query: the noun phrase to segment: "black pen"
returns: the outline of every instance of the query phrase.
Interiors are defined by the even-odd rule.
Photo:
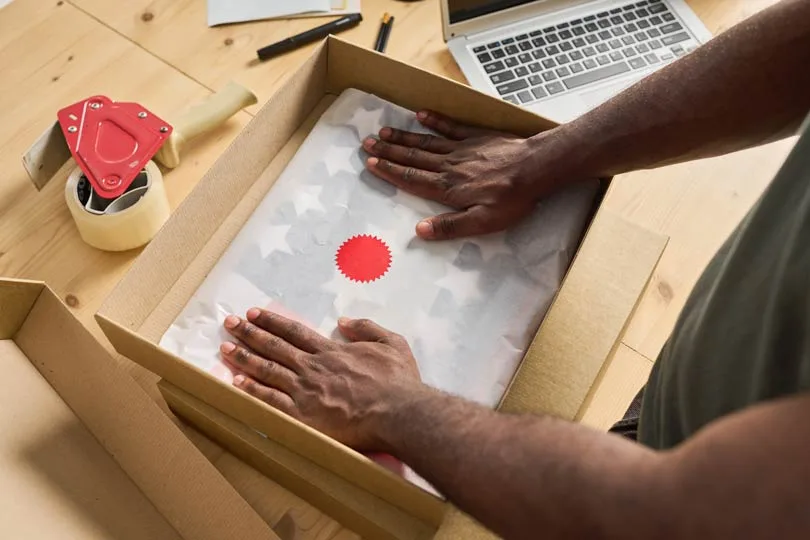
[[[303,46],[309,43],[320,40],[332,34],[354,27],[362,21],[362,14],[351,14],[323,25],[317,27],[262,48],[257,51],[259,60],[264,61]]]
[[[378,49],[377,48],[378,52],[384,53],[386,49],[387,45],[392,29],[395,17],[390,15],[390,17],[385,25],[385,29]]]
[[[380,26],[377,37],[375,43],[374,50],[378,52],[384,52],[387,41],[387,35],[389,31],[389,22],[392,18],[389,13],[385,13],[382,18]]]

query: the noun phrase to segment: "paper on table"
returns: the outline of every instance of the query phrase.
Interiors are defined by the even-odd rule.
[[[262,0],[207,0],[208,26],[268,19],[281,18],[314,17],[336,15],[344,15],[354,13],[361,13],[360,0],[276,0],[272,1]]]
[[[361,7],[360,0],[331,0],[331,9],[326,12],[308,12],[292,16],[289,18],[301,18],[314,17],[333,16],[346,15],[356,13],[361,13]]]

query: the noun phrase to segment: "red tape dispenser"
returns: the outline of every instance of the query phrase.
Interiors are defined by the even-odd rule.
[[[137,103],[114,102],[105,96],[93,96],[58,111],[57,118],[69,150],[78,167],[69,175],[65,192],[66,201],[84,241],[97,248],[109,251],[121,251],[136,248],[148,242],[168,218],[170,210],[160,170],[151,159],[170,136],[173,127]]]
[[[47,130],[23,157],[23,163],[36,187],[40,190],[61,166],[72,156],[78,166],[69,174],[65,190],[66,201],[83,240],[90,245],[106,251],[122,251],[139,247],[149,242],[169,217],[170,210],[161,172],[154,160],[171,169],[179,165],[179,153],[184,143],[197,135],[215,128],[246,106],[256,103],[256,96],[239,84],[229,83],[224,89],[210,96],[201,104],[193,107],[175,121],[176,129],[140,104],[114,101],[102,95],[93,96],[62,109],[57,114],[58,122]]]

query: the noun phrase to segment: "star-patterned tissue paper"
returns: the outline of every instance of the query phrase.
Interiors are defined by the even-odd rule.
[[[561,283],[588,222],[599,182],[580,182],[538,204],[536,213],[511,230],[493,235],[440,242],[426,242],[415,237],[414,227],[420,219],[449,211],[447,207],[411,195],[373,176],[364,167],[366,156],[360,141],[385,126],[426,133],[412,112],[370,94],[350,88],[342,93],[321,117],[287,167],[159,342],[163,348],[228,382],[232,376],[220,361],[219,344],[229,338],[222,326],[226,314],[243,315],[249,307],[260,306],[307,324],[327,336],[335,337],[336,321],[339,316],[368,318],[408,338],[425,383],[494,408],[499,402]]]
[[[410,195],[373,176],[363,167],[366,156],[360,141],[385,126],[426,133],[412,112],[367,93],[349,88],[328,108],[277,181],[160,341],[160,346],[228,382],[231,376],[221,363],[218,346],[228,338],[221,325],[227,313],[243,315],[250,306],[265,307],[307,324],[327,336],[334,335],[338,316],[369,318],[409,339],[425,383],[494,408],[499,401],[559,287],[587,223],[598,186],[596,181],[580,183],[540,203],[532,217],[504,233],[443,242],[426,242],[415,237],[414,228],[419,219],[449,211],[445,206]]]

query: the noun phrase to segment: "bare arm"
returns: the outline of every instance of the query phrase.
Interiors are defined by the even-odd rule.
[[[779,3],[747,19],[684,58],[653,74],[606,103],[560,129],[560,135],[577,147],[583,173],[609,175],[727,153],[793,135],[810,109],[810,10],[810,0],[784,0]]]
[[[436,113],[421,111],[417,116],[421,123],[444,136],[435,138],[384,127],[377,139],[370,137],[362,145],[370,155],[367,167],[378,177],[414,194],[446,204],[455,211],[423,221],[415,229],[420,237],[437,240],[492,232],[509,227],[533,211],[537,200],[576,180],[606,176],[735,151],[793,134],[810,108],[810,0],[784,0],[727,31],[693,53],[651,75],[604,104],[572,122],[527,139],[458,124]]]
[[[505,538],[536,538],[539,530],[548,538],[690,539],[695,538],[805,538],[810,527],[809,511],[810,462],[806,459],[810,437],[810,425],[804,420],[810,412],[810,395],[760,405],[716,421],[672,452],[655,452],[618,436],[604,434],[583,426],[548,417],[501,415],[451,396],[429,391],[410,397],[376,423],[387,450],[410,465],[462,509]]]
[[[386,451],[405,461],[459,506],[496,532],[508,538],[536,538],[539,530],[548,538],[651,538],[689,540],[696,538],[806,538],[810,525],[810,461],[807,450],[810,446],[810,395],[806,394],[758,405],[715,421],[674,450],[659,453],[621,438],[550,417],[504,415],[421,385],[415,363],[405,339],[369,321],[341,319],[339,329],[351,342],[335,342],[283,317],[252,308],[245,319],[229,316],[224,325],[242,344],[223,344],[223,358],[234,372],[237,387],[357,449]]]

